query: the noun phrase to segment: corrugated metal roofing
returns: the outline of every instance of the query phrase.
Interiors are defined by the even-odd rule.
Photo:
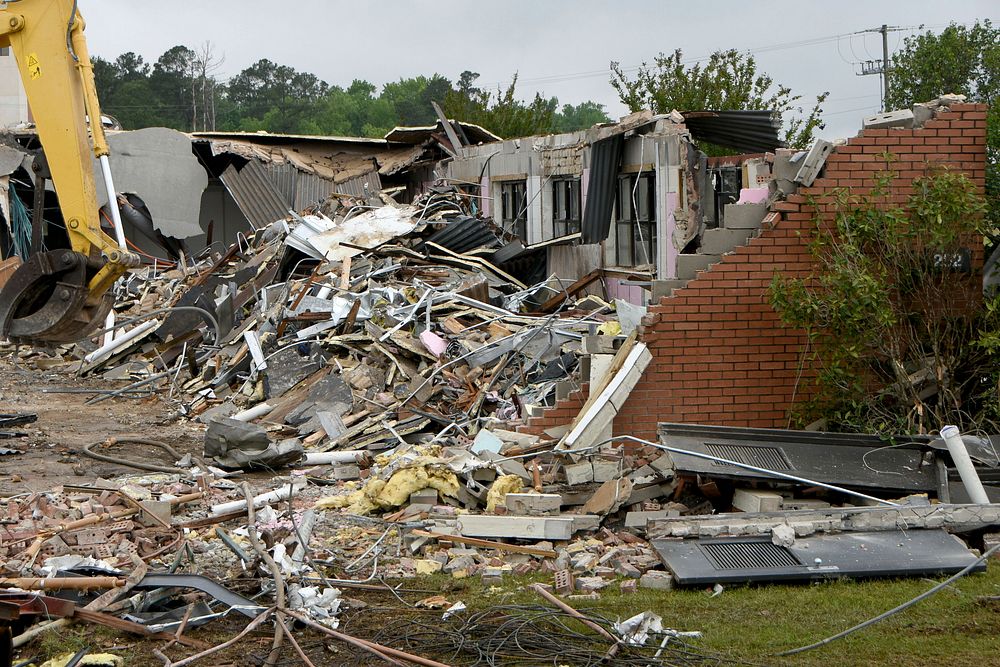
[[[274,185],[259,162],[250,160],[239,171],[231,163],[221,175],[220,179],[243,213],[254,228],[263,227],[286,216],[290,207],[280,191]]]
[[[780,115],[771,111],[740,110],[736,111],[706,111],[683,112],[686,126],[695,140],[708,142],[747,153],[769,152],[785,145],[779,137],[781,126]]]
[[[581,227],[583,244],[598,243],[606,239],[609,234],[614,207],[618,172],[624,148],[624,134],[618,134],[596,142],[591,145],[590,162],[590,172],[587,188],[587,200]]]
[[[486,221],[472,217],[465,216],[457,218],[450,219],[446,225],[429,236],[426,240],[458,253],[462,253],[482,247],[491,248],[500,246],[500,241],[496,234]]]

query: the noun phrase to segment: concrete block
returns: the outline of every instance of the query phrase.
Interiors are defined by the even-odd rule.
[[[651,570],[642,575],[639,580],[639,587],[657,590],[672,590],[674,586],[673,578],[670,572]]]
[[[827,157],[833,152],[834,146],[832,143],[818,138],[813,144],[806,156],[800,161],[800,167],[793,181],[807,187],[811,186],[819,174],[825,164]]]
[[[686,286],[687,280],[675,279],[667,280],[653,280],[651,284],[652,304],[658,304],[660,299],[672,296],[673,290]]]
[[[456,520],[460,534],[467,537],[565,540],[569,540],[574,531],[574,518],[566,517],[527,517],[519,516],[463,515]]]
[[[926,104],[918,103],[912,107],[913,120],[912,127],[917,128],[923,127],[926,122],[934,117],[934,109]]]
[[[677,278],[687,281],[695,278],[698,271],[708,268],[710,265],[719,261],[720,255],[698,254],[679,254],[676,259],[676,266]]]
[[[429,504],[433,505],[437,503],[438,499],[438,490],[427,488],[411,493],[409,500],[411,504]]]
[[[775,154],[772,171],[773,176],[775,180],[782,179],[790,181],[793,180],[801,164],[798,160],[792,160],[800,152],[790,149],[779,149]],[[802,156],[804,158],[804,151]]]
[[[356,480],[360,479],[360,467],[356,465],[349,465],[339,465],[334,467],[332,473],[333,479],[344,481]]]
[[[619,461],[613,461],[602,459],[595,459],[592,461],[593,471],[593,481],[602,483],[610,480],[619,478],[621,475],[621,465]]]
[[[781,495],[776,493],[749,489],[736,489],[734,495],[732,503],[734,507],[742,511],[755,513],[764,512],[778,512],[782,507],[783,499]]]
[[[572,519],[572,528],[574,532],[587,531],[596,531],[600,528],[601,516],[590,514],[565,514],[561,516],[564,518],[568,517]]]
[[[655,483],[644,486],[638,488],[634,488],[628,500],[628,504],[642,503],[644,501],[651,500],[668,496],[674,491],[674,486],[671,482],[666,484],[660,483]]]
[[[614,355],[622,341],[613,336],[605,335],[585,335],[582,339],[582,350],[584,354],[607,354]]]
[[[987,533],[983,535],[984,551],[987,551],[1000,543],[1000,533]],[[996,551],[991,558],[995,559],[1000,559],[1000,550]]]
[[[544,515],[559,514],[563,498],[558,494],[522,493],[508,493],[505,498],[505,504],[510,513],[520,515]]]
[[[677,509],[664,509],[666,510],[647,511],[627,512],[625,519],[625,527],[645,531],[647,521],[651,519],[656,519],[681,516]]]
[[[589,483],[594,481],[594,469],[592,464],[589,460],[585,460],[578,463],[565,466],[564,469],[568,485],[573,485]]]
[[[721,254],[732,251],[737,247],[745,244],[753,233],[754,229],[729,228],[708,229],[703,233],[700,251],[707,254]]]
[[[766,216],[768,208],[766,203],[745,203],[743,204],[726,204],[724,211],[724,219],[723,224],[725,229],[731,230],[738,229],[747,229],[752,230],[760,228],[764,218]]]
[[[864,118],[862,125],[863,129],[905,128],[912,128],[914,121],[914,114],[911,109],[885,112]]]

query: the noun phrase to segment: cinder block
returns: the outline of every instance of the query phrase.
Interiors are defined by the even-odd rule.
[[[428,488],[410,493],[410,504],[429,504],[433,505],[437,503],[438,499],[438,490]]]
[[[672,590],[674,586],[673,578],[671,574],[665,571],[649,570],[639,578],[639,587],[660,590]]]
[[[346,465],[339,465],[334,467],[332,475],[335,480],[347,481],[360,479],[360,466],[348,464]]]
[[[734,507],[742,511],[755,513],[764,512],[776,512],[781,509],[783,500],[782,496],[776,493],[749,489],[736,489],[734,495],[732,503]]]
[[[767,203],[746,203],[742,204],[726,204],[724,211],[724,228],[729,230],[736,229],[748,229],[750,230],[759,229],[767,213]]]
[[[912,128],[914,120],[914,114],[912,110],[907,109],[887,112],[868,117],[863,120],[862,128],[867,129],[900,128]]]
[[[534,515],[559,514],[563,498],[558,494],[522,493],[507,493],[505,499],[506,508],[513,514],[524,515]]]
[[[821,171],[828,157],[833,151],[834,147],[831,142],[820,139],[818,139],[813,144],[806,156],[800,162],[800,167],[793,181],[807,187],[811,186]]]
[[[602,483],[615,479],[620,478],[621,466],[620,462],[602,459],[596,459],[592,461],[593,469],[593,481]]]
[[[668,280],[653,280],[651,285],[652,303],[657,304],[661,298],[668,298],[673,295],[673,290],[684,287],[688,280],[674,279]]]
[[[706,230],[702,237],[701,252],[708,254],[721,254],[732,251],[737,247],[745,244],[754,232],[754,230],[749,228],[718,228]]]
[[[564,469],[568,485],[573,485],[589,483],[594,481],[594,468],[590,461],[586,460],[578,463],[565,466]]]
[[[614,337],[606,335],[585,335],[582,339],[582,349],[583,353],[588,355],[597,354],[614,354],[621,343]]]
[[[676,264],[677,278],[686,281],[695,278],[697,272],[707,268],[712,264],[718,262],[720,258],[720,255],[698,254],[679,254],[676,259]]]

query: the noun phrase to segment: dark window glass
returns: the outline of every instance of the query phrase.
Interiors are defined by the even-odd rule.
[[[619,266],[655,265],[657,245],[656,233],[655,176],[654,172],[644,172],[640,174],[624,174],[619,176],[615,208],[616,250],[615,264]]]
[[[526,225],[527,221],[526,181],[510,181],[501,183],[501,222],[504,229],[513,233],[523,241],[527,241]]]
[[[562,178],[553,180],[552,184],[553,194],[553,230],[555,238],[577,233],[581,231],[581,202],[580,179],[576,178],[571,179]]]

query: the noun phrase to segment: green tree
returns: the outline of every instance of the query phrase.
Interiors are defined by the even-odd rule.
[[[165,51],[153,66],[149,79],[150,97],[145,100],[141,98],[130,98],[133,104],[147,103],[160,121],[159,125],[188,131],[192,126],[192,88],[197,54],[191,49],[181,44]]]
[[[227,84],[227,96],[239,113],[239,125],[241,129],[264,129],[271,132],[297,133],[315,125],[312,116],[317,103],[328,90],[328,84],[310,73],[298,71],[291,67],[278,64],[266,59],[261,59],[232,78]]]
[[[707,62],[688,66],[683,63],[681,49],[669,55],[662,53],[655,58],[653,65],[643,64],[632,79],[625,73],[618,62],[611,62],[612,77],[610,81],[621,101],[633,111],[650,109],[657,113],[668,113],[673,110],[684,111],[711,110],[771,110],[781,115],[786,122],[784,142],[793,147],[806,147],[812,142],[815,130],[823,128],[821,106],[829,93],[822,93],[808,112],[800,104],[801,96],[793,94],[790,88],[776,84],[771,76],[759,71],[754,56],[733,49],[713,53]],[[717,154],[734,152],[714,146],[710,152]]]
[[[611,122],[603,105],[592,101],[587,101],[576,105],[564,104],[561,110],[555,113],[553,120],[553,131],[561,133],[587,129],[596,124]]]
[[[479,125],[501,137],[510,138],[550,133],[554,130],[553,122],[558,102],[556,98],[545,98],[536,93],[531,102],[522,102],[515,97],[517,73],[506,90],[497,89],[496,94],[475,87],[474,83],[479,74],[466,71],[461,75],[458,89],[450,92],[444,100],[443,109],[449,118]]]
[[[825,416],[833,429],[880,433],[927,432],[952,422],[964,428],[996,428],[998,411],[997,381],[1000,344],[1000,301],[982,308],[979,277],[960,269],[963,257],[986,230],[985,205],[974,184],[964,174],[943,170],[913,181],[913,194],[902,205],[894,195],[892,175],[881,174],[870,194],[854,195],[845,189],[815,205],[818,212],[829,203],[836,209],[832,223],[817,213],[816,231],[809,246],[818,269],[806,278],[789,278],[776,273],[770,288],[770,302],[786,323],[806,331],[812,350],[805,361],[817,370],[818,396],[804,411],[807,420]]]
[[[432,101],[442,102],[453,89],[450,80],[436,73],[430,78],[422,76],[411,78],[385,84],[380,96],[393,107],[396,125],[419,126],[431,125],[437,122],[437,117],[431,104]]]
[[[989,20],[978,21],[971,27],[951,24],[938,34],[929,31],[905,39],[902,49],[892,55],[887,100],[888,108],[906,108],[916,103],[932,100],[943,94],[955,93],[966,95],[970,101],[990,104],[987,126],[987,166],[986,193],[995,235],[1000,227],[1000,107],[997,103],[1000,92],[1000,28],[994,27]]]

